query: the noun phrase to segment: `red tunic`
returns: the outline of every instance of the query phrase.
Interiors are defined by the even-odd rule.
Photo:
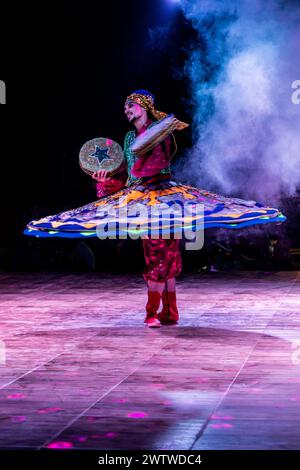
[[[182,263],[178,239],[160,239],[143,238],[143,247],[146,266],[143,275],[145,281],[153,281],[165,283],[169,279],[173,278],[181,273]],[[131,171],[134,177],[142,177],[159,175],[160,170],[168,167],[170,163],[170,152],[171,140],[168,136],[163,142],[157,145],[150,151],[138,158],[134,164]],[[105,180],[97,183],[97,195],[99,198],[117,191],[121,189],[125,186],[127,178],[127,170],[123,166],[118,173],[111,177],[106,178]],[[138,132],[139,135],[148,128],[152,121],[148,120],[142,128]]]
[[[133,176],[137,177],[152,176],[157,174],[163,169],[167,168],[170,164],[170,152],[171,140],[169,135],[163,142],[157,145],[149,152],[139,157],[134,164],[131,171]],[[137,132],[138,135],[142,134],[148,127],[153,122],[149,119]]]

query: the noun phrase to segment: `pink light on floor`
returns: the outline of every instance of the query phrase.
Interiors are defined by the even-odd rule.
[[[57,441],[48,445],[47,448],[54,449],[69,449],[73,447],[73,444],[71,442],[63,441]]]
[[[16,394],[11,394],[6,397],[9,399],[16,399],[14,400],[22,399],[26,397],[26,395],[21,393],[14,393]]]
[[[12,416],[11,419],[12,422],[22,422],[26,421],[26,416]]]
[[[228,429],[233,427],[233,425],[228,423],[218,423],[214,424],[210,424],[211,427],[215,429]]]
[[[128,412],[127,417],[132,418],[138,419],[147,417],[148,415],[147,413],[143,412],[131,412],[133,413],[129,413]]]
[[[37,412],[40,414],[47,414],[53,412],[61,411],[64,409],[57,407],[48,407],[50,408],[39,409]]]
[[[152,384],[150,385],[152,388],[159,389],[165,388],[165,385],[163,384],[155,383],[157,384]]]
[[[223,426],[220,424],[210,424],[211,427],[215,429],[219,429]]]

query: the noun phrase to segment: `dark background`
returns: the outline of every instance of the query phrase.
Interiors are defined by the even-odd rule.
[[[183,18],[175,2],[168,0],[87,1],[66,0],[58,2],[31,3],[3,10],[3,22],[8,28],[1,28],[1,80],[5,80],[7,87],[7,106],[1,106],[1,199],[0,271],[29,270],[94,270],[108,272],[140,271],[143,266],[143,255],[140,241],[119,241],[40,239],[23,236],[22,231],[29,220],[76,207],[97,199],[93,180],[80,170],[78,163],[79,150],[86,141],[98,136],[110,137],[123,145],[123,138],[129,127],[123,112],[124,100],[131,91],[138,88],[148,89],[156,95],[157,108],[167,112],[174,112],[180,119],[191,122],[193,102],[188,79],[184,74],[184,63],[191,45],[203,47],[201,38],[197,38],[189,23]],[[289,248],[299,246],[299,197],[283,201],[284,210],[289,219],[283,226],[257,228],[229,234],[219,230],[207,231],[205,249],[198,252],[183,252],[184,270],[205,272],[212,265],[218,269],[295,269],[295,260],[290,256]],[[179,149],[188,148],[192,143],[190,128],[178,136]],[[180,149],[173,163],[180,166],[183,157]],[[272,239],[276,243],[272,251]]]

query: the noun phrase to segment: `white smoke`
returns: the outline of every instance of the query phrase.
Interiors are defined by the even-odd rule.
[[[191,150],[187,153],[184,168],[180,173],[192,180],[200,187],[251,199],[255,198],[264,203],[279,200],[282,195],[293,195],[300,186],[300,106],[292,102],[292,83],[300,78],[300,4],[294,1],[284,2],[277,0],[182,0],[181,5],[183,13],[199,34],[204,46],[192,48],[185,70],[190,79],[193,104],[193,120],[194,142]]]

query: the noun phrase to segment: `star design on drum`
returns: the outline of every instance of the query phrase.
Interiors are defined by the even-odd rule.
[[[92,157],[94,157],[98,159],[99,163],[101,163],[104,159],[108,159],[110,158],[107,152],[109,148],[108,147],[104,148],[100,148],[97,144],[95,147],[95,152],[89,155]]]

